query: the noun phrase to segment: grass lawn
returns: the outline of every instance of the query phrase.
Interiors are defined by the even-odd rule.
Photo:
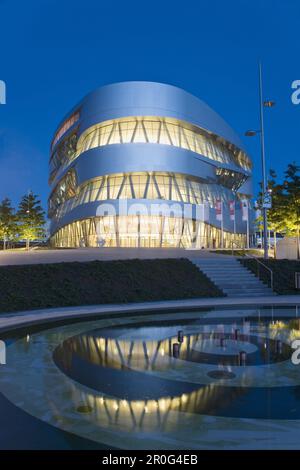
[[[300,261],[294,260],[283,260],[269,259],[267,260],[261,259],[262,262],[272,269],[273,273],[274,285],[274,290],[279,294],[300,294],[300,290],[295,289],[295,272],[300,272]],[[257,275],[257,265],[256,261],[252,259],[243,258],[239,261],[249,269]],[[262,267],[260,269],[260,278],[264,281],[269,284],[270,277],[267,272],[267,270]]]
[[[14,266],[0,266],[0,312],[24,310],[43,308],[97,304],[185,299],[201,297],[219,297],[224,295],[193,263],[186,259],[164,259],[144,260],[135,259],[131,260],[79,262]]]

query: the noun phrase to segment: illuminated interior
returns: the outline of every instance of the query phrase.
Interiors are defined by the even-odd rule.
[[[82,153],[91,149],[107,145],[133,143],[148,143],[169,145],[186,149],[206,157],[214,161],[229,164],[235,163],[239,168],[251,170],[251,162],[245,153],[233,145],[206,131],[183,121],[176,120],[171,118],[157,117],[127,117],[103,122],[92,126],[82,133],[77,143],[77,148],[70,152],[67,159],[63,158],[60,163],[62,166],[76,158]],[[60,153],[58,148],[55,155],[50,158],[56,160]],[[57,166],[58,162],[54,165],[50,160],[50,166]],[[64,146],[63,142],[59,145]]]
[[[222,174],[222,181],[227,184],[225,187],[215,183],[208,183],[203,179],[190,177],[180,174],[161,172],[148,172],[138,173],[116,174],[99,177],[88,181],[76,189],[76,178],[74,170],[70,170],[67,174],[58,184],[52,193],[49,199],[49,216],[59,218],[79,205],[97,201],[121,199],[137,199],[166,200],[194,204],[201,204],[206,203],[215,208],[216,200],[221,200],[225,203],[233,199],[233,194],[232,190],[238,186],[245,178],[241,179],[239,174],[231,171],[226,174]]]
[[[221,240],[222,234],[221,230],[211,225],[201,221],[176,217],[137,215],[116,216],[111,215],[105,216],[95,217],[76,221],[61,228],[52,236],[51,241],[52,245],[59,247],[97,247],[101,246],[110,247],[177,247],[186,248],[191,247],[200,248],[215,248],[222,245]],[[223,247],[231,248],[231,242],[234,241],[240,246],[245,246],[246,238],[245,234],[236,234],[224,231],[223,234]]]
[[[152,84],[144,84],[143,89],[149,87],[155,107],[146,107],[147,100],[142,91],[140,96],[123,93],[111,96],[112,102],[94,99],[96,95],[81,102],[59,128],[54,137],[50,152],[49,173],[50,195],[48,201],[48,214],[51,221],[50,229],[52,245],[62,247],[139,247],[230,248],[233,242],[244,247],[246,237],[250,235],[249,223],[250,205],[247,214],[240,209],[242,201],[250,199],[252,163],[246,152],[239,147],[239,139],[216,113],[210,114],[209,108],[202,109],[202,103],[195,100],[195,111],[186,112],[189,100],[175,99],[175,95],[183,93],[175,90],[166,99],[176,100],[166,108],[163,99],[158,98]],[[153,116],[151,109],[159,110],[160,116]],[[110,96],[111,90],[107,89],[105,93]],[[134,83],[128,87],[140,87]]]
[[[50,162],[50,172],[49,183],[51,184],[55,177],[59,169],[60,168],[66,166],[73,159],[76,152],[77,141],[78,137],[77,133],[77,129],[76,129],[67,135],[57,147],[55,151],[52,155]]]
[[[51,198],[49,198],[49,214],[52,214],[54,209],[58,207],[66,201],[76,196],[77,183],[76,180],[76,173],[72,168],[61,180],[52,193]]]
[[[80,115],[78,111],[77,111],[68,118],[62,125],[58,130],[55,135],[52,143],[51,148],[53,148],[58,141],[79,119]]]

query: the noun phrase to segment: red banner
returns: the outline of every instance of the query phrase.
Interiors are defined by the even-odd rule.
[[[215,206],[216,214],[216,219],[220,221],[222,220],[222,203],[221,199],[217,199],[216,202],[216,208]]]
[[[235,202],[236,201],[232,200],[230,201],[229,202],[229,206],[230,216],[230,220],[234,221],[235,219]]]

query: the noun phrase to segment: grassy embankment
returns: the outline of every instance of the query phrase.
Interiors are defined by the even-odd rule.
[[[274,287],[275,292],[279,294],[300,294],[300,290],[295,289],[295,273],[300,271],[300,261],[294,260],[282,260],[270,259],[266,260],[262,259],[260,260],[269,267],[273,271]],[[241,263],[257,275],[257,263],[254,259],[244,258],[240,258]],[[265,268],[261,267],[259,269],[259,277],[265,282],[270,285],[270,276],[268,272]]]
[[[121,303],[164,300],[187,299],[201,297],[219,297],[224,295],[193,263],[186,259],[166,259],[144,260],[133,260],[78,262],[0,267],[0,312],[5,312],[43,308],[99,304]]]

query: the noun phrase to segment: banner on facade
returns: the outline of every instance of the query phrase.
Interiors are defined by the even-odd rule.
[[[230,220],[233,221],[235,220],[235,202],[236,201],[232,200],[230,201],[229,202],[229,206],[230,216]]]
[[[242,214],[242,220],[244,221],[248,221],[248,201],[247,199],[243,199],[241,202]]]
[[[220,221],[222,221],[222,215],[223,217],[222,210],[222,201],[221,199],[217,199],[216,202],[216,208],[215,206],[216,212],[216,219]]]

